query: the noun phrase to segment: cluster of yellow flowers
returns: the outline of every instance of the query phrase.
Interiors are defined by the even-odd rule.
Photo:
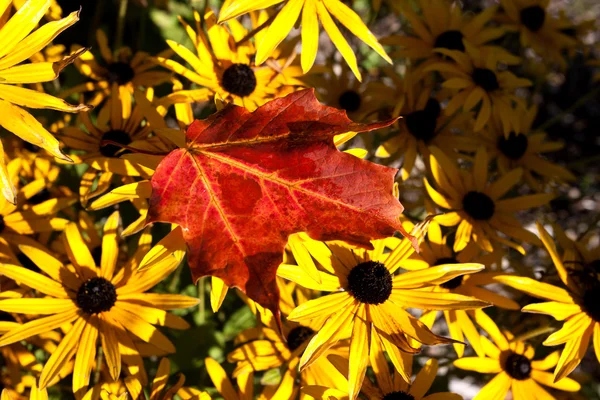
[[[590,66],[599,65],[585,36],[596,28],[593,20],[575,23],[562,12],[551,13],[548,0],[503,0],[475,13],[450,0],[363,1],[376,24],[383,37],[379,41],[360,16],[342,0],[225,0],[219,10],[192,10],[193,20],[179,18],[186,40],[169,40],[158,55],[110,45],[116,38],[98,29],[94,47],[52,45],[56,38],[80,19],[77,11],[65,16],[55,0],[0,0],[0,155],[0,384],[2,400],[61,398],[71,393],[78,399],[193,399],[335,399],[422,400],[462,399],[460,394],[434,391],[437,374],[465,376],[464,370],[484,374],[476,400],[579,398],[580,380],[569,377],[592,347],[600,361],[600,247],[593,229],[575,240],[554,223],[554,240],[539,221],[536,234],[524,226],[523,211],[539,217],[560,188],[578,180],[570,170],[545,158],[563,147],[534,124],[537,113],[531,70],[542,83],[551,71],[565,71],[574,55],[586,55]],[[183,264],[186,248],[180,227],[173,226],[165,233],[146,225],[153,172],[167,153],[185,143],[184,130],[194,119],[232,103],[252,111],[271,100],[312,86],[323,103],[345,110],[354,121],[365,122],[402,116],[390,127],[357,140],[352,132],[335,138],[337,146],[362,143],[346,152],[399,168],[398,188],[408,211],[402,225],[420,241],[417,253],[408,238],[373,239],[373,251],[338,242],[319,242],[302,233],[291,235],[277,276],[283,322],[281,327],[271,312],[238,293],[256,317],[256,325],[237,333],[227,355],[204,348],[194,356],[161,328],[184,330],[196,323],[187,309],[204,304],[204,279],[191,297],[162,286],[161,293],[150,292]],[[172,369],[169,355],[177,351],[186,357],[199,357],[212,385],[182,374],[168,384]],[[545,249],[553,264],[542,277],[520,263],[536,248]],[[211,278],[210,303],[217,317],[229,290],[219,278]],[[70,63],[77,69],[80,83],[64,90],[49,86]],[[559,329],[550,319],[533,318],[519,328],[521,312],[546,314],[563,323]],[[34,117],[27,109],[49,109],[71,114],[48,113],[52,121]],[[319,34],[321,26],[337,51]],[[363,42],[383,59],[371,57]],[[551,332],[540,347],[535,340]]]

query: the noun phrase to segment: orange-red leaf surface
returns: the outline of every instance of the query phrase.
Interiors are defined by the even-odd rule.
[[[277,314],[279,295],[275,280],[277,267],[280,263],[289,234],[302,231],[319,240],[341,240],[368,247],[370,239],[388,236],[403,228],[398,218],[404,209],[393,193],[394,177],[397,170],[363,160],[338,150],[333,143],[334,135],[350,131],[363,132],[391,125],[392,121],[370,124],[352,123],[343,111],[319,104],[312,90],[304,90],[270,102],[251,113],[242,107],[230,106],[204,120],[197,120],[187,128],[187,147],[172,151],[160,164],[152,177],[152,192],[148,222],[169,222],[181,225],[189,249],[188,259],[194,279],[208,274],[222,278],[227,285],[239,288],[254,300]]]

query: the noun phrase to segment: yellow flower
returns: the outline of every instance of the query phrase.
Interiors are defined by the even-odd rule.
[[[121,269],[116,267],[119,253],[118,232],[120,225],[119,213],[115,212],[107,220],[104,226],[100,267],[97,266],[75,223],[68,224],[63,237],[71,264],[65,265],[46,252],[36,247],[21,245],[20,249],[47,275],[14,265],[0,264],[0,273],[34,289],[47,297],[41,298],[9,299],[0,301],[0,310],[20,314],[43,315],[9,331],[0,338],[0,346],[8,345],[71,323],[73,324],[46,363],[40,377],[39,388],[45,388],[57,375],[63,366],[75,357],[73,380],[73,392],[83,394],[88,384],[96,353],[97,341],[100,340],[111,377],[115,380],[120,376],[121,362],[126,364],[131,375],[141,374],[145,376],[143,362],[134,342],[134,338],[147,342],[165,352],[174,352],[175,348],[169,339],[153,325],[158,325],[184,330],[189,326],[185,320],[166,311],[171,309],[194,306],[198,303],[198,299],[180,295],[144,293],[172,272],[182,260],[185,250],[172,235],[168,236],[151,249],[152,236],[147,232],[141,235],[138,247],[129,260]],[[175,232],[182,235],[178,227]]]
[[[563,30],[571,28],[572,24],[566,18],[557,18],[551,15],[548,11],[549,0],[502,0],[500,2],[505,13],[498,18],[503,23],[507,31],[518,31],[520,35],[520,42],[523,47],[530,47],[547,61],[558,62],[561,66],[566,67],[565,61],[561,51],[566,48],[571,48],[577,46],[577,41],[573,38],[563,32]]]
[[[488,151],[491,159],[497,158],[498,171],[502,174],[506,174],[516,168],[522,168],[524,181],[533,189],[538,192],[542,192],[544,188],[543,183],[555,180],[559,182],[573,181],[577,178],[568,170],[543,158],[544,153],[548,153],[562,149],[564,145],[560,142],[548,141],[546,133],[533,130],[532,126],[537,112],[537,107],[533,106],[528,109],[514,109],[512,118],[516,129],[505,136],[501,123],[497,117],[492,117],[484,130],[470,141],[460,141],[455,144],[457,149],[467,151],[475,151],[479,146],[484,145]]]
[[[279,276],[290,280],[310,289],[333,293],[301,304],[288,316],[288,320],[304,323],[316,318],[328,318],[324,325],[312,339],[303,354],[300,363],[301,369],[308,367],[337,342],[342,339],[350,338],[348,388],[349,398],[354,399],[358,394],[366,372],[369,341],[372,336],[379,338],[400,373],[406,381],[410,380],[399,352],[416,353],[420,344],[432,345],[449,343],[453,341],[436,335],[404,309],[409,308],[442,310],[471,309],[485,307],[487,303],[465,296],[452,293],[433,293],[423,290],[450,280],[458,276],[479,271],[484,267],[479,264],[442,265],[424,270],[395,274],[402,265],[402,261],[414,252],[410,239],[391,238],[372,241],[374,250],[367,250],[336,242],[317,242],[304,235],[290,238],[299,241],[298,246],[302,246],[306,249],[303,253],[292,250],[297,262],[304,265],[302,269],[295,265],[281,264],[277,272]],[[425,224],[415,227],[416,236],[422,235]],[[321,269],[309,262],[310,257],[316,259]],[[393,250],[384,254],[386,245]]]
[[[488,252],[492,252],[494,248],[492,241],[511,247],[524,254],[525,250],[519,244],[501,237],[497,232],[501,232],[508,237],[538,245],[542,245],[534,234],[523,228],[513,214],[517,211],[533,208],[549,203],[555,196],[549,193],[534,194],[503,199],[507,192],[521,180],[522,169],[515,169],[501,176],[493,183],[488,183],[488,155],[484,147],[477,151],[471,171],[460,170],[439,148],[430,147],[431,154],[430,163],[433,179],[436,184],[436,189],[431,185],[429,179],[424,179],[426,191],[435,204],[445,210],[445,214],[436,217],[436,221],[444,226],[458,226],[453,249],[456,252],[463,250],[471,240]]]
[[[37,388],[35,381],[35,378],[33,380],[29,397],[28,397],[29,400],[48,400],[48,395],[46,390]],[[1,400],[25,400],[28,398],[18,393],[10,389],[5,389],[2,390],[0,397]]]
[[[438,361],[430,358],[416,376],[412,384],[408,383],[399,373],[392,374],[389,369],[387,360],[382,348],[377,339],[373,338],[371,342],[370,362],[373,368],[375,380],[365,379],[361,391],[368,400],[394,399],[413,400],[462,400],[462,396],[448,392],[442,392],[426,395],[434,382],[438,369]],[[303,392],[310,395],[316,399],[341,400],[348,400],[349,396],[344,392],[338,389],[321,386],[308,386],[303,388]],[[344,358],[336,355],[332,355],[328,357],[337,370],[344,375],[348,374],[347,362]]]
[[[445,99],[447,94],[442,91],[434,93],[435,84],[430,80],[419,79],[421,74],[415,70],[410,70],[405,73],[403,80],[393,75],[397,95],[390,94],[385,96],[394,101],[391,117],[403,116],[392,129],[400,129],[392,137],[384,141],[376,150],[376,157],[397,159],[402,155],[403,161],[400,169],[402,180],[407,180],[412,172],[419,155],[425,159],[429,157],[428,145],[433,145],[442,149],[448,154],[452,154],[455,146],[465,140],[471,142],[472,140],[466,137],[459,136],[454,133],[458,128],[465,125],[471,118],[470,113],[461,113],[449,117],[444,111],[441,104]],[[381,84],[375,81],[373,91],[379,88],[378,92],[383,93],[384,89]]]
[[[462,252],[455,253],[447,244],[447,236],[443,236],[440,226],[434,219],[429,225],[427,240],[421,244],[419,254],[408,260],[403,264],[403,268],[413,270],[421,270],[444,264],[459,264],[483,260],[476,258],[480,250],[472,241]],[[432,288],[432,292],[444,292],[455,293],[474,298],[502,308],[514,310],[520,309],[519,304],[495,291],[483,287],[497,282],[493,278],[503,273],[483,271],[476,274],[459,276]],[[463,343],[466,337],[478,356],[483,356],[484,352],[480,342],[480,336],[472,321],[473,315],[472,311],[458,310],[445,310],[443,313],[451,338],[458,341],[452,344],[459,358],[463,356],[465,347]],[[421,319],[428,327],[432,327],[439,312],[431,311],[423,314]]]
[[[262,392],[256,396],[254,394],[254,377],[253,373],[247,373],[239,375],[236,379],[238,390],[235,389],[222,366],[215,360],[211,358],[206,358],[205,363],[206,371],[218,392],[225,400],[252,400],[256,399],[265,400],[288,400],[294,398],[298,391],[297,387],[294,384],[294,379],[292,376],[292,370],[288,369],[282,379],[278,386],[265,386]],[[296,363],[293,367],[297,367]]]
[[[35,196],[46,187],[46,182],[42,179],[38,179],[22,187],[17,193],[17,198],[19,202],[19,206],[9,203],[4,197],[0,197],[0,237],[13,246],[23,243],[28,239],[23,235],[30,235],[35,233],[46,232],[57,230],[63,230],[69,221],[63,218],[54,217],[56,213],[66,207],[72,204],[77,200],[72,197],[50,198],[42,201],[38,204],[34,205],[27,205],[26,202]]]
[[[199,12],[194,12],[196,31],[181,19],[194,46],[196,54],[177,42],[168,39],[167,43],[173,51],[188,63],[193,69],[187,68],[168,57],[157,57],[158,63],[204,88],[173,92],[169,97],[175,102],[191,102],[206,101],[215,96],[220,100],[242,106],[252,111],[269,100],[287,92],[284,84],[288,83],[292,85],[300,83],[292,77],[299,75],[287,70],[295,68],[287,64],[288,58],[278,53],[275,62],[259,68],[253,61],[255,50],[253,44],[247,41],[236,44],[249,33],[240,23],[234,20],[228,22],[229,29],[218,24],[212,10],[205,14],[203,23],[207,24],[208,38],[201,29],[201,18]],[[262,13],[260,18],[267,18],[266,14]]]
[[[219,22],[227,21],[252,11],[262,9],[285,2],[284,6],[274,15],[274,17],[261,41],[257,41],[258,49],[256,56],[256,64],[260,65],[272,56],[277,47],[289,33],[302,13],[301,27],[302,45],[301,61],[302,69],[306,73],[312,68],[317,54],[319,31],[319,21],[357,78],[361,81],[361,75],[359,71],[355,54],[331,17],[333,16],[354,35],[372,48],[391,65],[392,62],[376,38],[353,10],[338,0],[271,0],[264,2],[252,0],[228,0],[222,7],[219,18]]]
[[[397,2],[392,5],[400,15],[407,19],[412,29],[411,35],[393,35],[382,39],[382,44],[399,46],[403,49],[394,52],[393,56],[418,60],[423,59],[440,60],[441,56],[434,49],[444,49],[465,52],[465,43],[477,49],[486,48],[493,52],[499,60],[510,65],[518,64],[521,60],[501,47],[485,44],[502,37],[505,33],[504,28],[486,26],[493,19],[499,6],[494,5],[475,15],[462,12],[460,4],[446,0],[421,0],[417,2],[422,13],[420,17],[412,8],[412,4]]]
[[[474,127],[475,132],[481,131],[494,113],[501,120],[505,135],[514,129],[513,114],[513,102],[519,107],[524,107],[523,101],[515,95],[515,89],[532,85],[530,81],[516,76],[508,71],[499,71],[498,66],[498,59],[493,52],[488,49],[477,49],[466,43],[465,52],[453,50],[437,49],[439,53],[447,56],[453,61],[435,62],[426,67],[426,71],[439,71],[444,78],[443,87],[454,90],[455,94],[449,102],[445,110],[448,115],[452,115],[461,108],[465,111],[469,111],[480,105]]]
[[[551,373],[545,371],[555,366],[558,360],[558,352],[553,353],[541,360],[533,360],[535,351],[533,347],[516,338],[509,332],[502,333],[490,317],[481,311],[477,311],[478,322],[488,334],[492,341],[485,337],[481,336],[481,343],[485,351],[486,357],[465,357],[454,361],[454,365],[461,369],[478,372],[484,374],[497,374],[474,398],[474,400],[505,400],[510,389],[513,400],[527,400],[533,398],[554,398],[539,384],[556,389],[571,392],[578,392],[581,384],[570,378],[564,378],[558,382],[554,382]]]
[[[555,332],[546,339],[543,344],[547,346],[553,346],[565,344],[557,364],[554,374],[554,381],[559,382],[578,366],[586,352],[592,338],[597,359],[600,363],[600,312],[599,305],[600,283],[595,265],[600,259],[600,245],[592,252],[588,253],[579,263],[574,248],[566,249],[561,258],[552,239],[541,224],[537,223],[540,236],[557,270],[560,279],[567,289],[525,277],[497,277],[496,280],[537,298],[548,300],[547,302],[536,303],[525,306],[522,311],[549,315],[559,321],[565,321],[561,329]]]
[[[135,158],[143,159],[145,164],[149,159],[158,164],[163,156],[132,154],[122,157],[136,150],[166,155],[172,148],[156,136],[150,136],[156,129],[167,128],[163,118],[151,103],[153,96],[153,90],[149,89],[145,94],[135,93],[136,105],[132,106],[129,93],[124,97],[117,94],[119,88],[115,82],[112,87],[113,94],[108,112],[101,113],[94,123],[88,113],[82,113],[81,117],[85,130],[77,126],[65,127],[59,137],[70,149],[85,152],[81,155],[72,155],[74,162],[87,164],[91,167],[83,175],[81,179],[80,192],[81,202],[85,205],[89,199],[104,193],[109,189],[114,176],[129,177],[148,177],[153,173],[153,169],[146,167]],[[97,179],[98,183],[94,186]]]
[[[48,94],[22,87],[20,85],[52,81],[58,77],[60,71],[84,53],[86,49],[81,49],[57,62],[37,62],[20,64],[47,46],[56,36],[79,20],[78,12],[72,13],[66,18],[48,23],[34,31],[39,22],[51,6],[51,0],[28,0],[0,29],[0,113],[3,117],[0,122],[0,126],[13,133],[25,141],[42,148],[61,160],[70,161],[70,159],[61,152],[58,140],[37,120],[22,107],[38,109],[51,109],[66,112],[77,112],[89,109],[87,105],[71,105],[60,99]],[[16,189],[8,180],[3,148],[0,142],[0,190],[4,198],[13,204],[16,200]],[[0,16],[11,6],[12,1],[3,1],[0,5]]]
[[[132,55],[130,48],[122,47],[116,50],[115,57],[109,46],[106,34],[100,28],[95,34],[102,60],[98,61],[91,52],[87,52],[74,63],[80,73],[91,80],[66,90],[61,93],[63,98],[80,93],[92,92],[93,96],[89,103],[96,106],[100,105],[107,97],[119,96],[123,102],[131,102],[131,96],[137,92],[141,94],[141,87],[150,88],[168,81],[171,74],[155,70],[156,64],[151,56],[144,52],[138,52]],[[117,93],[111,90],[113,84],[117,84],[118,88]]]

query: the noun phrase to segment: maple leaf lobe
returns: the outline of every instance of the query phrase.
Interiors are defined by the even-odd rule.
[[[269,102],[252,113],[240,107],[229,106],[204,120],[196,120],[186,129],[187,147],[175,150],[165,157],[153,175],[148,222],[169,222],[181,225],[189,249],[188,260],[194,279],[209,274],[223,279],[228,286],[238,287],[254,300],[277,314],[279,295],[275,279],[288,236],[293,233],[303,231],[318,240],[342,240],[369,248],[370,240],[393,235],[398,230],[403,231],[399,218],[404,208],[392,194],[396,169],[372,163],[339,151],[333,143],[333,136],[350,131],[362,132],[389,126],[394,120],[371,124],[358,124],[349,120],[344,111],[322,105],[316,100],[313,90],[304,90]]]

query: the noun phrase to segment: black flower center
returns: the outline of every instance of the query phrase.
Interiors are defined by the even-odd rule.
[[[361,98],[360,94],[353,90],[347,90],[341,94],[338,100],[339,105],[341,109],[343,109],[348,112],[354,112],[358,110],[361,105]]]
[[[298,326],[290,331],[287,336],[287,346],[292,352],[298,348],[315,333],[311,328],[303,326]]]
[[[441,108],[439,102],[434,99],[429,99],[424,109],[410,113],[404,117],[407,128],[412,135],[419,140],[423,140],[426,144],[436,136],[437,117],[438,118],[441,112]]]
[[[118,83],[119,85],[123,85],[129,82],[134,78],[135,74],[134,70],[128,63],[120,62],[110,63],[107,68],[108,72],[108,80],[111,84],[114,83]]]
[[[33,196],[29,198],[28,203],[34,205],[36,205],[48,200],[51,198],[51,194],[47,188],[44,188]]]
[[[80,309],[89,314],[96,314],[102,312],[109,311],[115,303],[117,299],[116,289],[112,283],[105,279],[100,277],[96,277],[88,280],[79,287],[76,298],[76,303]]]
[[[596,322],[600,322],[600,283],[597,282],[597,277],[591,277],[588,279],[596,279],[596,282],[585,287],[585,291],[582,297],[580,306],[586,314]]]
[[[526,135],[522,134],[517,134],[511,131],[507,139],[504,135],[499,137],[497,145],[499,150],[507,157],[513,160],[519,160],[525,153],[528,147],[528,139]]]
[[[38,266],[27,256],[23,253],[21,253],[21,252],[17,254],[17,258],[20,264],[24,267],[32,271],[36,272],[40,272],[40,270]]]
[[[463,35],[460,31],[456,30],[449,30],[440,34],[436,39],[434,43],[434,48],[444,48],[450,50],[466,51],[462,40],[463,39]]]
[[[24,141],[23,146],[23,148],[33,153],[38,153],[41,149],[40,147],[31,143]]]
[[[495,210],[495,206],[494,202],[490,197],[483,193],[475,191],[469,191],[463,198],[463,208],[466,213],[471,217],[476,220],[489,220],[494,214]]]
[[[532,369],[530,360],[523,355],[512,352],[506,357],[504,364],[504,369],[509,376],[514,379],[519,380],[524,380],[529,378]]]
[[[475,84],[481,87],[487,92],[492,92],[499,89],[499,84],[496,75],[492,70],[485,68],[475,68],[472,74],[472,78]]]
[[[5,223],[2,215],[0,215],[0,233],[2,233],[6,226],[6,224]]]
[[[348,282],[347,291],[359,301],[368,304],[380,304],[386,301],[389,297],[392,291],[392,277],[386,267],[381,263],[373,261],[368,261],[359,264],[352,269],[347,278]]]
[[[520,11],[520,19],[522,24],[531,31],[535,32],[539,31],[542,27],[544,23],[545,19],[545,10],[541,7],[536,5],[524,8]]]
[[[222,78],[222,87],[228,92],[241,97],[250,95],[255,89],[257,85],[256,77],[254,72],[247,64],[233,64],[224,71]]]
[[[120,130],[112,130],[104,133],[101,140],[106,140],[118,143],[124,145],[128,145],[131,143],[131,139],[128,133],[124,131]],[[115,157],[123,148],[113,144],[106,144],[100,146],[100,152],[103,156],[108,157]],[[123,154],[127,151],[123,151],[119,154]]]
[[[380,399],[383,400],[414,400],[414,396],[408,393],[401,391],[395,391],[386,394]]]

